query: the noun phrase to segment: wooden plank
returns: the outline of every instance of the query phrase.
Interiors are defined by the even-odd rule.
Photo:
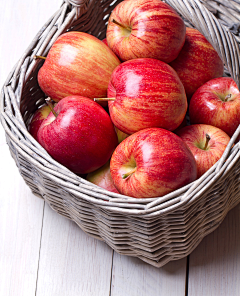
[[[216,296],[214,295],[223,296],[230,295],[235,296],[240,295],[240,285],[239,281],[240,275],[240,235],[239,237],[240,229],[240,205],[239,205],[230,211],[225,219],[217,230],[207,236],[203,240],[190,256],[189,263],[189,289],[188,296]]]
[[[9,150],[6,144],[0,146],[0,161],[1,165],[0,176],[0,236],[1,240],[0,247],[0,295],[34,295],[36,286],[36,280],[39,254],[43,209],[43,200],[33,196],[21,177],[13,159],[11,158]]]
[[[45,295],[71,296],[82,295],[93,295],[104,296],[109,295],[112,263],[112,250],[106,244],[87,235],[74,223],[56,213],[46,205],[44,213],[44,217],[40,258],[38,277],[37,290],[36,296]]]
[[[148,296],[152,295],[163,296],[185,296],[186,263],[186,258],[171,262],[159,269],[149,265],[139,259],[120,255],[115,252],[113,259],[112,284],[111,285],[111,296],[121,296],[125,295],[130,296]]]

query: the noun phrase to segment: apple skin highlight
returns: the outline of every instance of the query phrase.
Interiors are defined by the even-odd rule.
[[[86,33],[73,31],[61,35],[55,42],[51,48],[43,65],[39,71],[38,76],[38,83],[42,90],[52,99],[57,102],[63,98],[70,95],[81,95],[89,98],[100,97],[106,97],[108,84],[112,72],[120,62],[114,53],[110,49],[110,48],[97,38]]]
[[[169,131],[159,128],[149,128],[140,131],[130,136],[118,145],[111,158],[110,165],[110,170],[114,184],[120,193],[137,198],[146,198],[162,196],[190,183],[196,179],[197,175],[197,171],[196,162],[190,150],[181,138]],[[128,177],[123,177],[128,173]]]
[[[183,122],[187,109],[187,100],[184,88],[179,78],[174,70],[167,64],[159,60],[144,58],[127,61],[121,64],[113,71],[108,88],[108,98],[115,97],[115,101],[108,101],[109,110],[112,121],[117,128],[127,134],[132,134],[144,128],[157,127],[164,128],[171,131],[176,129]]]
[[[114,127],[108,114],[100,105],[91,100],[91,99],[79,96],[70,96],[63,99],[56,105],[54,109],[58,115],[55,117],[52,112],[49,115],[42,124],[38,132],[38,141],[54,159],[72,171],[77,174],[86,174],[95,170],[104,165],[110,158],[118,142],[117,136]]]
[[[107,38],[107,42],[109,46],[122,61],[138,58],[154,58],[169,63],[177,57],[185,41],[186,28],[184,22],[174,9],[164,2],[156,0],[134,0],[130,1],[123,1],[117,5],[111,14],[109,20],[106,34]],[[125,27],[126,27],[126,30],[112,21],[113,19]]]

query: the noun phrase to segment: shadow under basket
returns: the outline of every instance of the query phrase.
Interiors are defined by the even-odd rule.
[[[207,172],[199,179],[188,185],[163,197],[136,199],[110,192],[92,184],[76,175],[52,159],[46,151],[35,141],[26,128],[34,112],[44,103],[45,95],[40,89],[37,82],[37,73],[43,62],[33,59],[35,55],[46,56],[50,48],[59,35],[70,30],[87,32],[101,39],[105,37],[108,18],[112,10],[120,1],[96,0],[69,1],[63,2],[60,8],[43,26],[9,75],[2,89],[0,102],[1,122],[5,130],[7,143],[21,175],[34,194],[44,199],[53,210],[75,222],[83,231],[96,238],[104,241],[113,249],[120,254],[134,256],[156,267],[160,267],[172,260],[176,260],[187,256],[201,241],[208,234],[218,227],[230,209],[237,205],[240,200],[240,143],[233,145],[240,132],[240,126],[235,132],[221,159]],[[182,0],[166,0],[183,18],[187,26],[196,28],[204,35],[217,51],[225,66],[225,75],[233,77],[239,87],[239,42],[240,2],[235,0],[225,1],[225,6],[216,1]]]

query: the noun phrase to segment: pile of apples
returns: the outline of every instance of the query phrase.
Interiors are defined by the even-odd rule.
[[[186,27],[182,19],[173,8],[159,0],[125,0],[118,4],[109,17],[106,39],[102,41],[87,33],[70,31],[61,35],[52,46],[38,74],[38,84],[48,98],[47,103],[36,111],[29,126],[29,131],[54,159],[65,166],[73,172],[110,191],[138,198],[144,198],[162,196],[194,181],[207,171],[222,155],[230,139],[240,122],[240,97],[238,88],[232,78],[223,77],[224,65],[214,48],[198,30]],[[190,118],[190,124],[186,119],[187,110]]]

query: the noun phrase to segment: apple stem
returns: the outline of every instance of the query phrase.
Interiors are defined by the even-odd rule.
[[[117,25],[129,31],[130,32],[132,31],[127,27],[124,26],[118,22],[114,19],[113,19],[110,21]]]
[[[122,178],[125,179],[134,173],[137,169],[137,167],[135,167],[135,168],[128,172],[122,175]]]
[[[206,135],[206,140],[204,148],[204,150],[206,150],[208,146],[208,144],[211,138],[210,137],[207,133]]]
[[[224,100],[225,102],[229,100],[227,99],[230,99],[232,96],[232,94],[228,94],[225,98]]]
[[[35,54],[34,59],[42,59],[46,60],[46,57],[36,55]]]
[[[53,104],[51,102],[51,98],[49,97],[45,99],[46,102],[51,110],[55,117],[57,117],[57,113],[55,112]]]
[[[95,98],[92,100],[97,101],[115,101],[116,98],[112,97],[113,98]]]

